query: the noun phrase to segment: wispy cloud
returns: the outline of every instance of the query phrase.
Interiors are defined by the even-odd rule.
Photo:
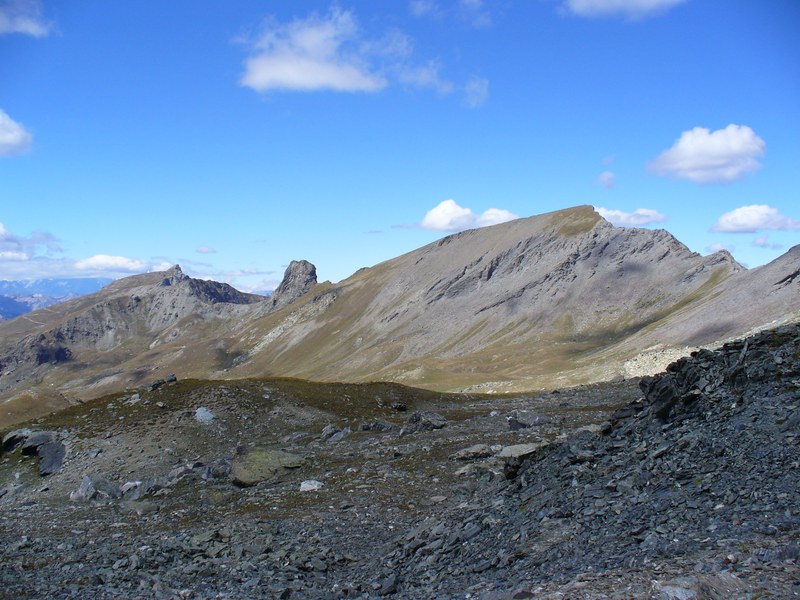
[[[646,225],[667,222],[667,217],[655,209],[640,208],[630,212],[614,209],[609,209],[601,207],[595,207],[595,210],[604,218],[615,226],[626,227],[640,227]]]
[[[438,3],[433,0],[410,0],[409,5],[409,9],[412,15],[416,17],[431,16],[441,16],[442,10]]]
[[[453,200],[449,199],[443,201],[427,212],[420,224],[420,228],[432,230],[452,232],[498,224],[518,218],[518,216],[505,209],[491,208],[478,215],[468,208],[462,207]]]
[[[216,253],[216,250],[212,247],[204,245],[197,248],[196,252],[200,254],[211,254]]]
[[[663,13],[676,6],[684,3],[688,0],[565,0],[562,6],[568,12],[581,17],[593,17],[620,16],[632,19],[639,19],[656,15]]]
[[[443,95],[451,93],[454,88],[454,84],[440,75],[441,66],[438,61],[429,61],[426,65],[407,67],[401,67],[398,71],[398,78],[400,82],[417,87],[424,88],[430,88]]]
[[[721,251],[725,251],[732,252],[735,248],[735,246],[729,245],[719,242],[715,242],[706,247],[706,251],[709,253],[713,253]]]
[[[15,121],[4,111],[0,108],[0,156],[9,156],[26,152],[30,147],[32,143],[32,135],[20,124]]]
[[[761,248],[773,250],[779,250],[784,248],[784,244],[778,243],[773,243],[769,241],[769,237],[767,235],[763,235],[758,237],[753,240],[752,245]]]
[[[26,260],[37,254],[38,252],[43,251],[49,254],[60,253],[62,250],[56,237],[49,233],[45,232],[35,232],[28,236],[22,236],[16,235],[7,229],[0,222],[0,255],[7,259],[20,260]]]
[[[459,0],[459,7],[461,11],[462,17],[474,26],[480,28],[492,26],[492,17],[490,12],[487,8],[484,0]]]
[[[44,37],[48,35],[52,28],[51,24],[45,21],[42,16],[42,4],[40,0],[5,0],[0,3],[0,35],[7,34],[21,34],[36,37]]]
[[[730,124],[726,128],[714,131],[701,127],[696,127],[688,131],[684,131],[676,142],[647,166],[649,170],[659,175],[688,180],[702,184],[731,182],[758,170],[761,166],[757,159],[765,154],[765,142],[750,127]]]
[[[489,83],[488,79],[473,76],[467,83],[464,88],[465,100],[466,105],[470,108],[477,108],[485,104],[488,99],[489,93]]]
[[[608,189],[614,188],[616,184],[616,177],[614,173],[608,170],[600,173],[600,175],[594,180],[594,184],[599,185]]]
[[[800,230],[800,221],[781,214],[777,209],[767,205],[748,205],[737,208],[732,211],[724,213],[710,229],[715,232],[740,233],[753,233],[765,230]]]

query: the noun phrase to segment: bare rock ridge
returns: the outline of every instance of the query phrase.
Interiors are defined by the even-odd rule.
[[[800,246],[767,265],[747,271],[725,251],[701,257],[665,231],[614,227],[587,205],[455,234],[393,259],[359,271],[338,284],[317,283],[315,267],[307,261],[293,261],[271,299],[239,292],[227,285],[188,278],[177,266],[167,272],[139,275],[114,282],[99,292],[0,323],[0,401],[53,408],[53,402],[84,400],[175,373],[183,377],[230,379],[269,375],[328,381],[391,381],[439,390],[510,391],[553,388],[616,378],[625,373],[625,363],[643,353],[710,344],[800,318]]]

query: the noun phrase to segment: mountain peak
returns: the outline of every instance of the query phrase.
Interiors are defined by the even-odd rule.
[[[274,309],[291,303],[309,291],[317,282],[316,266],[305,260],[296,261],[292,260],[286,269],[283,280],[275,290],[272,297],[272,305]]]
[[[166,286],[173,285],[189,278],[188,276],[184,274],[179,264],[175,264],[175,265],[166,271],[164,271],[164,277],[160,285]]]

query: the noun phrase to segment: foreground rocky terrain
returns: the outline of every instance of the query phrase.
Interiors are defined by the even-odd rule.
[[[3,597],[104,598],[587,598],[787,598],[800,596],[800,325],[790,325],[679,360],[658,376],[528,395],[494,396],[441,394],[389,384],[314,384],[297,380],[247,380],[235,382],[164,381],[86,403],[4,434],[0,473],[0,592]]]

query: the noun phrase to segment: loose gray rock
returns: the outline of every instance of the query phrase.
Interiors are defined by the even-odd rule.
[[[204,424],[210,424],[215,419],[213,412],[209,409],[205,407],[198,407],[195,412],[195,418],[199,423]]]
[[[550,423],[553,419],[546,415],[532,413],[525,411],[516,411],[507,417],[506,417],[509,427],[512,431],[527,428],[535,427]]]
[[[95,499],[120,499],[122,496],[119,486],[107,480],[97,476],[85,475],[77,489],[70,493],[70,500],[77,502],[88,502]]]
[[[447,424],[447,419],[438,413],[431,411],[415,411],[408,419],[400,432],[400,435],[405,435],[444,428]]]
[[[49,431],[41,431],[37,432],[32,432],[22,444],[22,455],[36,455],[39,447],[52,441],[54,437],[53,433]]]
[[[37,453],[39,457],[39,474],[42,476],[50,475],[59,472],[66,454],[66,447],[61,442],[48,442],[37,447]]]
[[[10,432],[5,435],[2,440],[2,449],[6,452],[10,452],[20,445],[25,442],[32,433],[32,430],[28,428],[20,428],[22,429],[17,429]]]
[[[493,455],[491,448],[486,444],[477,444],[466,448],[465,448],[455,453],[451,456],[452,459],[457,460],[467,461],[487,458]]]

